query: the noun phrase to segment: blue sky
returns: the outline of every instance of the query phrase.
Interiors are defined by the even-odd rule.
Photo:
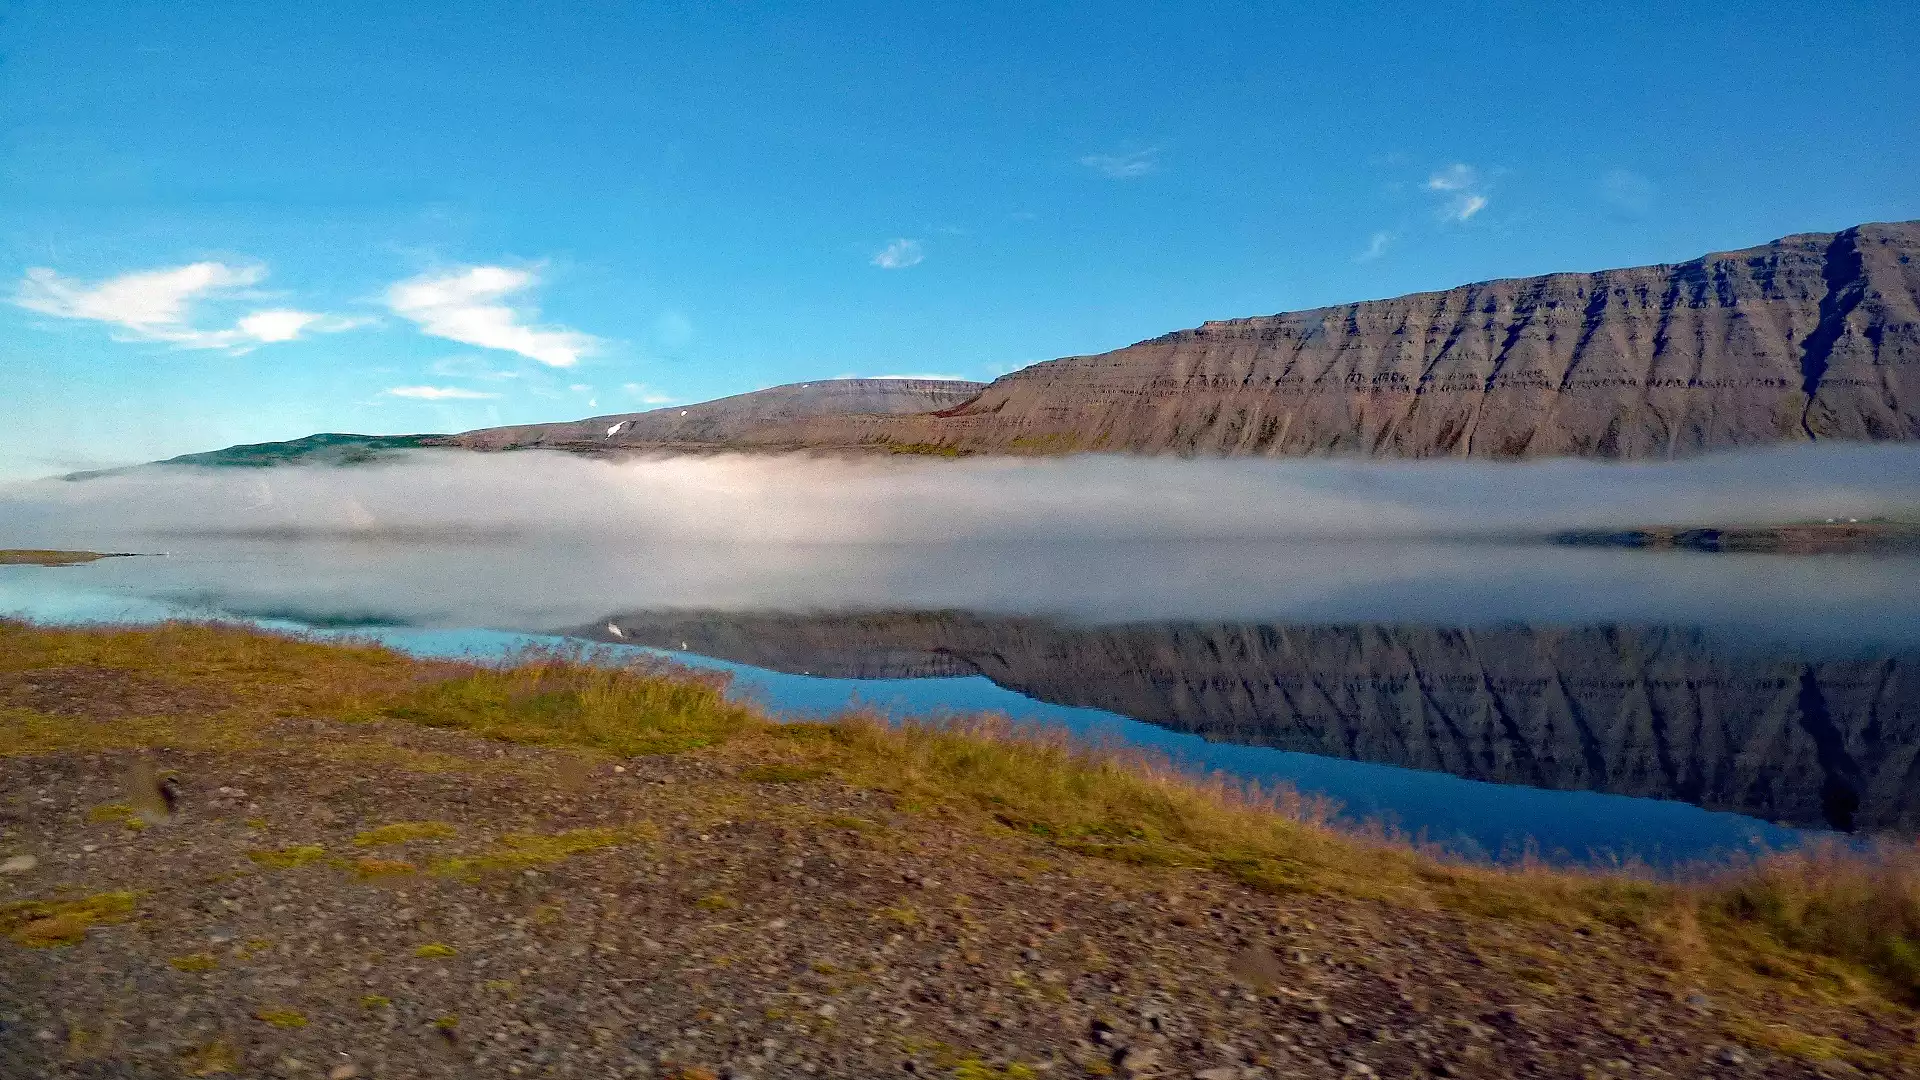
[[[1104,350],[1187,325],[1515,275],[1674,260],[1799,232],[1920,216],[1920,25],[1907,4],[1617,5],[718,4],[41,3],[7,5],[0,35],[0,478],[31,476],[320,431],[438,431],[614,412],[833,375],[942,374],[984,379],[1053,356]]]

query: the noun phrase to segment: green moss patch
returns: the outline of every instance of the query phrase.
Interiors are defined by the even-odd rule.
[[[0,906],[0,931],[16,943],[28,947],[54,947],[80,944],[91,927],[121,923],[133,918],[137,893],[117,890],[72,900],[15,902]]]

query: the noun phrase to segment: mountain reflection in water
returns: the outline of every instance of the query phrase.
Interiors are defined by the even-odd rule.
[[[407,649],[494,655],[574,629],[613,644],[662,647],[697,665],[737,663],[738,690],[783,711],[835,711],[853,695],[899,718],[981,709],[1169,753],[1189,766],[1329,797],[1349,816],[1493,853],[1532,838],[1544,849],[1680,860],[1796,840],[1796,827],[1917,832],[1915,659],[1920,657],[1920,553],[1801,556],[1571,548],[1549,544],[1417,541],[1034,541],[858,545],[617,542],[583,536],[454,539],[54,536],[17,534],[13,545],[172,552],[171,557],[0,571],[0,613],[58,622],[220,618],[383,638]]]
[[[1318,626],[1169,622],[1095,626],[1042,618],[936,613],[805,615],[684,611],[622,615],[580,633],[602,640],[688,652],[779,671],[859,680],[978,675],[1039,701],[1104,710],[1217,741],[1449,773],[1488,782],[1678,800],[1798,826],[1913,833],[1920,824],[1920,651],[1879,649],[1841,659],[1800,657],[1783,645],[1750,652],[1698,631],[1653,627],[1458,628],[1377,624]]]

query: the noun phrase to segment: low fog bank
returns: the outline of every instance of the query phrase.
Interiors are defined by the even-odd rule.
[[[1028,539],[1123,540],[1507,535],[1662,524],[1726,525],[1913,514],[1920,505],[1920,447],[1812,445],[1648,464],[1561,460],[1521,463],[1318,460],[1190,460],[1101,456],[946,461],[725,455],[615,461],[541,452],[484,455],[455,451],[419,451],[377,465],[229,470],[150,468],[81,481],[44,481],[0,487],[0,546],[136,548],[166,534],[349,535],[451,540],[524,540],[540,534],[647,543],[678,540],[787,544],[906,543]]]
[[[0,610],[56,619],[144,620],[178,615],[276,617],[309,624],[565,630],[621,613],[670,608],[805,611],[956,609],[1106,622],[1144,620],[1692,625],[1831,648],[1920,643],[1920,557],[1747,556],[1585,549],[1491,539],[1503,535],[1669,523],[1730,524],[1907,513],[1920,504],[1920,448],[1809,447],[1651,465],[1567,461],[1523,464],[1134,459],[966,460],[686,457],[617,462],[541,453],[426,452],[374,467],[239,470],[150,469],[80,482],[39,482],[0,490],[0,546],[170,552],[172,557],[0,573]]]
[[[611,616],[661,609],[808,612],[964,610],[984,614],[1041,615],[1083,622],[1229,621],[1304,624],[1383,622],[1457,627],[1513,624],[1686,626],[1717,630],[1744,644],[1791,645],[1837,655],[1863,648],[1920,647],[1920,557],[1735,556],[1486,543],[1263,541],[1162,541],[857,545],[693,544],[622,546],[580,541],[479,544],[340,539],[299,541],[203,537],[166,558],[110,560],[81,567],[0,571],[0,610],[53,620],[145,621],[170,617],[238,616],[334,627],[376,625],[552,632],[599,625]]]

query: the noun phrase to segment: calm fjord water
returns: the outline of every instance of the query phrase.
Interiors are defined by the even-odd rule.
[[[1190,541],[739,545],[506,538],[473,542],[171,536],[167,558],[113,560],[74,568],[0,568],[0,612],[53,621],[225,617],[379,637],[419,652],[496,652],[532,640],[582,639],[656,651],[735,672],[735,691],[785,709],[826,713],[857,699],[900,717],[988,709],[1095,738],[1158,748],[1188,766],[1327,795],[1351,818],[1381,821],[1461,850],[1499,856],[1530,845],[1561,859],[1636,856],[1660,863],[1793,843],[1808,830],[1920,832],[1920,559],[1911,555],[1777,556],[1580,549],[1500,542]]]

